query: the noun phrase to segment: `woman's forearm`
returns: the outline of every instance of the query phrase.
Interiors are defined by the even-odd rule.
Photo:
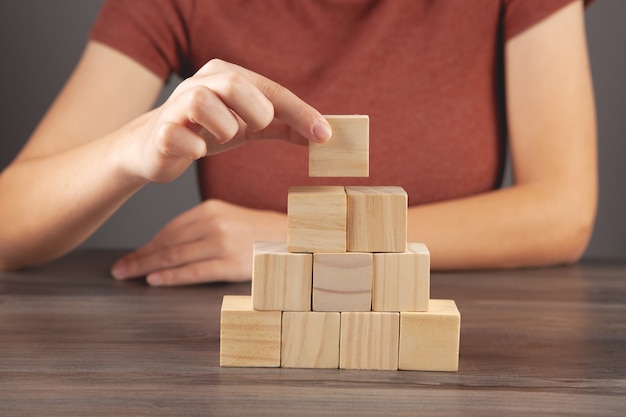
[[[542,184],[521,185],[471,197],[410,208],[408,218],[408,240],[426,243],[431,252],[431,264],[433,269],[481,269],[549,265],[576,261],[582,254],[590,238],[596,211],[595,185],[590,182],[579,187]]]
[[[119,144],[121,139],[114,134],[53,155],[17,160],[0,175],[0,264],[3,269],[13,269],[55,258],[74,248],[88,237],[127,199],[146,182],[124,171],[121,161],[123,152]]]

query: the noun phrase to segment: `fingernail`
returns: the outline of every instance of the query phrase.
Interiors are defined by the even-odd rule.
[[[155,274],[149,274],[146,278],[147,281],[149,285],[154,286],[158,286],[162,284],[163,280],[161,274],[157,273],[153,273]]]
[[[330,126],[325,119],[319,119],[314,122],[313,128],[313,132],[318,142],[323,143],[330,139],[332,135],[332,130]]]
[[[115,279],[120,280],[126,278],[128,273],[127,268],[123,263],[118,264],[114,265],[111,271],[112,274]]]

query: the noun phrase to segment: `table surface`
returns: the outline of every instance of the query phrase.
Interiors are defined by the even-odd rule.
[[[218,284],[179,288],[150,288],[141,280],[120,283],[110,279],[109,266],[122,252],[110,250],[84,250],[47,265],[16,273],[0,273],[0,416],[86,416],[90,415],[131,416],[237,415],[274,416],[340,415],[344,416],[395,415],[464,416],[515,415],[626,416],[626,262],[589,262],[567,267],[490,272],[432,273],[431,298],[455,298],[462,316],[459,372],[453,373],[434,372],[219,368],[219,309],[224,294],[250,294],[250,284]]]

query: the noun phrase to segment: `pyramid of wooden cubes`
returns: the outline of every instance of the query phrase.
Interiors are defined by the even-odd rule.
[[[449,371],[458,370],[460,326],[460,314],[453,300],[430,300],[430,259],[428,249],[422,243],[407,243],[407,193],[399,186],[300,186],[290,188],[288,195],[288,242],[257,242],[254,247],[252,296],[224,296],[221,314],[220,362],[222,366]],[[310,176],[368,176],[369,120],[367,116],[326,116],[333,129],[333,138],[325,145],[310,144]]]

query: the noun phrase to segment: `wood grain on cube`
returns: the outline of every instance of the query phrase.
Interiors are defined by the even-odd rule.
[[[398,369],[399,313],[383,312],[341,312],[340,366],[341,369],[367,369],[390,370]]]
[[[374,253],[374,260],[372,294],[372,311],[424,311],[428,310],[430,294],[430,255],[426,246],[421,243],[407,243],[407,251],[400,253]]]
[[[373,262],[373,255],[369,253],[356,253],[314,253],[313,258],[313,288],[312,305],[314,311],[371,311],[371,297]]]
[[[290,188],[288,196],[288,252],[346,252],[346,229],[347,201],[344,187],[338,186],[301,186]]]
[[[458,371],[460,332],[460,314],[454,301],[433,299],[429,304],[429,312],[400,312],[400,335],[399,358],[399,369],[408,370],[433,371]]]
[[[325,116],[333,131],[332,136],[328,142],[322,144],[309,142],[309,177],[369,177],[369,117],[365,115],[335,115],[333,116]]]
[[[406,251],[407,229],[407,215],[408,197],[406,192],[402,187],[394,186],[349,186],[345,187],[348,203],[347,226],[347,250],[357,252],[402,252]]]
[[[338,368],[339,364],[340,313],[330,312],[283,312],[282,329],[281,366],[293,368]]]
[[[287,242],[258,242],[254,243],[252,285],[253,309],[258,310],[311,311],[312,265],[312,254],[304,253],[293,253],[287,252]]]
[[[280,367],[281,321],[281,311],[253,311],[251,296],[227,296],[223,298],[221,310],[220,343],[220,366],[233,367]]]

